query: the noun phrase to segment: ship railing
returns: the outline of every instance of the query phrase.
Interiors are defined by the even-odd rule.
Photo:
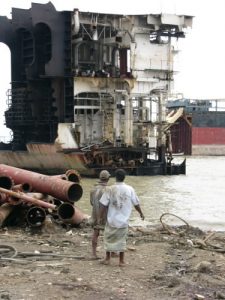
[[[81,147],[81,151],[89,151],[91,147],[95,146],[99,146],[103,144],[104,144],[105,141],[104,141],[100,143],[94,143],[86,146],[82,148]]]
[[[90,150],[91,147],[97,145],[95,143],[93,144],[91,144],[80,149],[83,151],[87,151]]]

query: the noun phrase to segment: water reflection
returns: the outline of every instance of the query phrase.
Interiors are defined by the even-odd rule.
[[[132,177],[130,176],[126,177],[126,183],[132,185],[135,189],[140,199],[142,207],[146,217],[144,222],[139,219],[138,213],[134,210],[131,217],[131,224],[150,224],[155,225],[160,223],[159,219],[162,214],[166,212],[175,214],[187,221],[192,226],[196,226],[202,229],[215,230],[225,230],[225,222],[224,218],[225,208],[225,157],[213,157],[187,157],[187,175],[169,176],[158,176],[148,177],[144,176]],[[91,189],[97,180],[83,178],[82,183],[84,190],[84,194],[82,198],[77,204],[84,212],[90,214],[91,208],[89,202],[89,194]],[[111,178],[109,184],[114,183],[114,178]]]

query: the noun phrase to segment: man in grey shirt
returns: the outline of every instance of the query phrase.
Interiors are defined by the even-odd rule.
[[[101,217],[100,216],[100,205],[99,201],[105,191],[110,177],[110,173],[106,170],[104,170],[100,172],[99,177],[99,182],[95,185],[90,194],[90,202],[92,206],[92,225],[93,229],[92,242],[92,254],[94,259],[98,259],[96,251],[97,247],[98,239],[100,232],[100,230],[104,230],[104,228],[106,220],[106,214]]]

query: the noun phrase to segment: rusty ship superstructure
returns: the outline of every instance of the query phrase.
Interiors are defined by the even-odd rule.
[[[12,8],[12,19],[0,16],[0,40],[10,48],[12,61],[12,76],[11,89],[8,93],[8,109],[5,113],[6,126],[13,131],[12,141],[8,144],[1,143],[0,159],[2,163],[22,168],[55,173],[71,168],[78,170],[81,174],[88,175],[98,174],[100,170],[107,168],[112,174],[117,167],[122,167],[131,175],[185,174],[185,162],[175,165],[167,155],[169,151],[167,131],[168,127],[165,102],[173,82],[175,49],[172,41],[185,37],[185,29],[192,26],[192,16],[165,14],[128,15],[82,12],[77,9],[70,11],[56,11],[51,2],[47,4],[32,3],[31,9]]]

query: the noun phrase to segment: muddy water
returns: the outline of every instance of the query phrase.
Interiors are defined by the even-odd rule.
[[[187,157],[187,174],[175,176],[158,176],[148,177],[144,176],[134,177],[126,177],[126,182],[134,187],[140,199],[144,214],[146,218],[144,222],[140,220],[137,212],[134,210],[131,217],[131,224],[136,225],[144,225],[148,224],[155,225],[160,224],[160,216],[164,213],[171,213],[176,215],[188,222],[192,226],[196,226],[205,230],[225,230],[225,157]],[[89,194],[90,190],[97,180],[94,179],[82,179],[82,185],[84,190],[84,194],[77,204],[82,210],[89,214],[91,210],[89,203]],[[163,220],[167,223],[183,224],[176,218],[166,218]],[[111,178],[109,184],[114,183],[114,178]]]

